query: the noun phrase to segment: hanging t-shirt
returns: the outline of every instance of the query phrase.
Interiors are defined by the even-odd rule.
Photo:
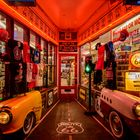
[[[33,67],[33,63],[27,63],[27,73],[26,78],[27,76],[27,81],[28,83],[32,81],[32,73]]]
[[[98,50],[98,60],[97,60],[95,69],[98,70],[103,70],[104,68],[104,53],[105,47],[103,45],[99,47]]]
[[[30,54],[31,62],[36,63],[36,64],[40,63],[40,52],[38,50],[31,47],[30,48]]]
[[[41,87],[39,86],[43,86],[43,64],[37,64],[38,69],[36,77],[36,86]]]
[[[23,45],[20,41],[12,40],[10,39],[8,42],[8,46],[10,49],[11,61],[14,62],[22,62],[23,58]]]
[[[34,53],[34,63],[38,64],[39,62],[40,64],[40,52],[37,50],[35,50]]]
[[[16,63],[12,62],[14,63],[10,63],[11,78],[11,85],[10,83],[11,87],[11,93],[14,94],[18,94],[26,92],[26,64],[24,63],[20,63],[14,62]]]
[[[23,62],[28,63],[26,62],[30,62],[30,48],[27,42],[24,42],[23,45]]]
[[[28,87],[30,88],[34,88],[36,85],[36,77],[38,70],[37,64],[33,64],[35,63],[31,64],[33,65],[32,70],[32,78],[31,82],[28,83]]]
[[[34,57],[35,49],[31,47],[30,48],[30,59],[33,64],[34,62]]]

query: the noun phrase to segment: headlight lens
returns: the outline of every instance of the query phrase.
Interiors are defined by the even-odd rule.
[[[0,124],[8,124],[11,120],[11,115],[10,111],[4,110],[2,111],[0,111]]]
[[[136,115],[140,117],[140,104],[138,105],[136,105],[135,110]]]

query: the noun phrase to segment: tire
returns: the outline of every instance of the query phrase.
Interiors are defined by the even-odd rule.
[[[24,121],[23,128],[23,134],[25,135],[29,134],[29,133],[31,130],[35,122],[35,117],[33,113],[29,113],[29,115],[28,113]]]
[[[111,130],[113,134],[116,138],[121,139],[125,137],[125,132],[124,125],[120,117],[117,112],[113,111],[111,113],[110,111],[109,118],[109,123]]]

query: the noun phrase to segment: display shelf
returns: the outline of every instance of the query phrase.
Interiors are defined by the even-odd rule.
[[[129,55],[127,55],[131,53],[130,52],[124,53],[126,52],[119,52],[119,56],[116,60],[117,64],[116,71],[116,78],[117,90],[124,91],[125,91],[125,72],[128,71],[129,67]]]

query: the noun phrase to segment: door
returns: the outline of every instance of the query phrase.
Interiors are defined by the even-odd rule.
[[[59,89],[60,97],[76,97],[77,85],[77,56],[76,54],[70,55],[68,55],[60,54],[59,61]]]

